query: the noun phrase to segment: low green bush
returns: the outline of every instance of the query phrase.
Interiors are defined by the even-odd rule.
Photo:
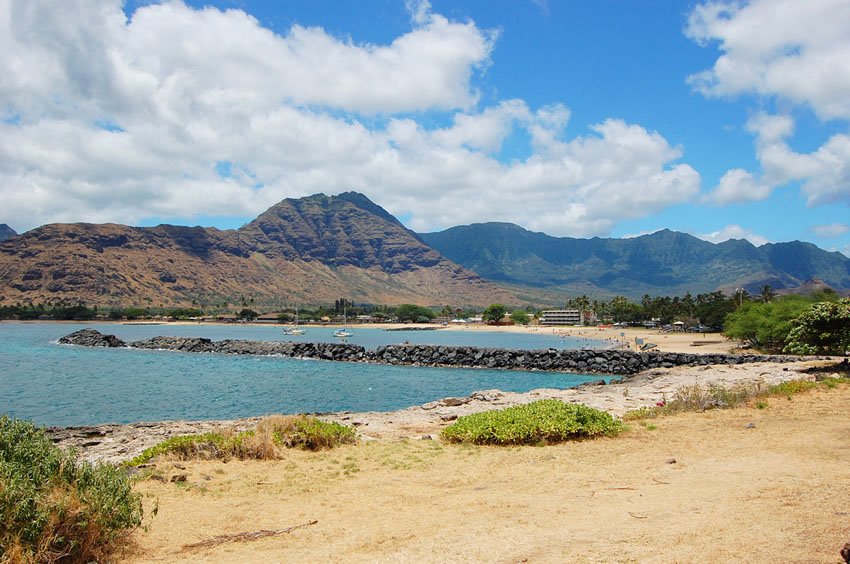
[[[582,405],[566,403],[552,399],[538,401],[501,410],[491,411],[461,417],[455,423],[443,430],[441,435],[445,441],[456,443],[469,443],[483,445],[531,445],[550,444],[599,436],[612,436],[624,430],[623,424],[608,413]]]
[[[61,559],[80,562],[101,561],[125,540],[129,532],[139,526],[142,520],[141,496],[133,492],[127,473],[109,464],[95,465],[77,461],[74,454],[58,448],[32,423],[3,416],[0,420],[0,561],[19,562],[51,562]]]
[[[233,432],[229,431],[172,437],[145,450],[139,455],[126,463],[127,466],[137,466],[148,462],[157,456],[168,454],[180,459],[272,459],[279,458],[280,452],[278,447],[299,448],[310,450],[320,450],[355,441],[355,433],[352,428],[333,422],[326,422],[314,417],[301,415],[289,416],[275,415],[261,419],[255,430]]]
[[[276,444],[282,445],[290,448],[295,447],[311,450],[320,450],[332,447],[339,444],[351,443],[355,441],[356,434],[353,428],[334,422],[327,422],[314,417],[302,415],[294,416],[270,416],[263,419],[257,424],[257,431],[258,435],[271,434]]]

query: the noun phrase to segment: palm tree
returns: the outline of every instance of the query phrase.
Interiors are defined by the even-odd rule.
[[[771,301],[776,297],[776,293],[770,285],[763,285],[760,291],[760,298],[762,302],[767,303]]]

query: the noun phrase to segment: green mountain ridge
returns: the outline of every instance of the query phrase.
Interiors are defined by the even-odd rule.
[[[730,240],[717,244],[702,240],[688,234],[667,230],[628,239],[554,237],[507,223],[484,223],[450,228],[441,232],[420,234],[421,239],[451,260],[477,273],[485,279],[514,286],[582,293],[600,296],[623,295],[634,299],[644,295],[682,295],[687,292],[694,294],[719,290],[729,292],[741,287],[754,294],[765,284],[777,290],[799,286],[811,278],[819,278],[840,292],[850,289],[850,259],[837,252],[827,252],[812,244],[799,241],[767,244],[757,247],[745,240]]]

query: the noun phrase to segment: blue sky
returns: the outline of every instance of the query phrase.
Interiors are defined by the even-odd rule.
[[[714,241],[744,237],[756,243],[803,240],[850,255],[850,3],[845,0],[755,0],[748,2],[651,0],[631,2],[609,0],[411,1],[394,0],[283,2],[240,0],[169,2],[53,2],[0,0],[0,72],[10,78],[0,84],[0,220],[21,231],[52,221],[88,221],[154,225],[161,222],[237,227],[282,198],[357,189],[420,232],[480,221],[511,221],[530,229],[563,236],[631,236],[668,227]]]

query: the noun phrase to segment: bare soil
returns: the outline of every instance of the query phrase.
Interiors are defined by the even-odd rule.
[[[554,446],[504,448],[455,446],[424,439],[384,439],[317,453],[293,451],[279,462],[158,462],[150,478],[140,483],[147,509],[159,507],[147,530],[134,533],[135,548],[123,557],[128,562],[371,562],[380,561],[455,562],[842,562],[838,552],[850,538],[850,385],[769,400],[766,406],[680,415],[631,424],[631,430],[620,437]],[[298,527],[290,531],[250,541],[251,534],[208,548],[183,548],[214,536]]]

